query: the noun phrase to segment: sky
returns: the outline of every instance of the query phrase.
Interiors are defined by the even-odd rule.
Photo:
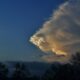
[[[38,49],[32,44],[29,42],[29,38],[34,34],[32,33],[36,33],[34,32],[39,29],[46,20],[48,20],[51,15],[51,13],[57,9],[59,5],[63,3],[64,2],[66,1],[64,0],[0,0],[0,61],[44,61],[39,57],[41,56],[45,54],[45,53]]]

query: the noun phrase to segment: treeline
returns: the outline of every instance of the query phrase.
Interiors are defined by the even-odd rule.
[[[10,71],[6,65],[2,63],[0,63],[0,80],[38,80],[40,79],[36,76],[32,76],[29,70],[25,65],[26,64],[17,63],[15,64],[13,69],[10,73]]]
[[[41,80],[80,80],[80,53],[79,52],[74,55],[72,55],[72,58],[71,58],[69,63],[61,64],[56,66],[53,64],[50,69],[47,70],[43,76]]]
[[[73,55],[70,61],[70,63],[62,64],[52,64],[50,68],[46,71],[42,77],[32,76],[29,70],[25,65],[26,64],[21,63],[23,64],[19,63],[16,63],[14,66],[14,70],[13,68],[12,74],[6,65],[2,63],[0,63],[0,80],[80,80],[80,53],[76,53],[76,55]]]

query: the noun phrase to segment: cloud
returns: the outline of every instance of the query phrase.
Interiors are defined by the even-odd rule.
[[[60,59],[62,61],[63,59],[63,61],[67,60],[70,56],[80,49],[80,0],[70,0],[61,5],[59,7],[56,11],[55,10],[49,20],[45,22],[42,26],[42,28],[33,35],[30,39],[30,41],[41,49],[42,51],[47,52],[51,52],[55,53],[56,56],[52,55],[54,56],[43,56],[44,59],[50,61],[56,61]],[[56,57],[60,55],[65,55],[62,57],[63,56],[58,57]]]

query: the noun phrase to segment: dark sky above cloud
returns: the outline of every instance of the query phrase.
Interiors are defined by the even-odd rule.
[[[0,61],[11,60],[15,60],[32,61],[40,61],[39,55],[43,54],[42,52],[29,42],[29,39],[32,34],[39,28],[40,28],[40,27],[44,21],[46,21],[51,14],[59,5],[65,1],[66,0],[45,0],[47,1],[43,0],[0,0]]]

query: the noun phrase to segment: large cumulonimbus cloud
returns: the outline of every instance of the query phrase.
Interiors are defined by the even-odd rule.
[[[40,30],[35,33],[30,39],[31,42],[37,46],[42,50],[46,52],[52,52],[56,54],[57,56],[43,56],[43,58],[49,61],[52,61],[59,60],[60,57],[60,60],[65,60],[70,56],[80,49],[80,0],[70,0],[64,3],[65,4],[60,5],[58,9],[55,11],[54,12],[48,21],[45,22]],[[65,59],[64,57],[65,55]]]

